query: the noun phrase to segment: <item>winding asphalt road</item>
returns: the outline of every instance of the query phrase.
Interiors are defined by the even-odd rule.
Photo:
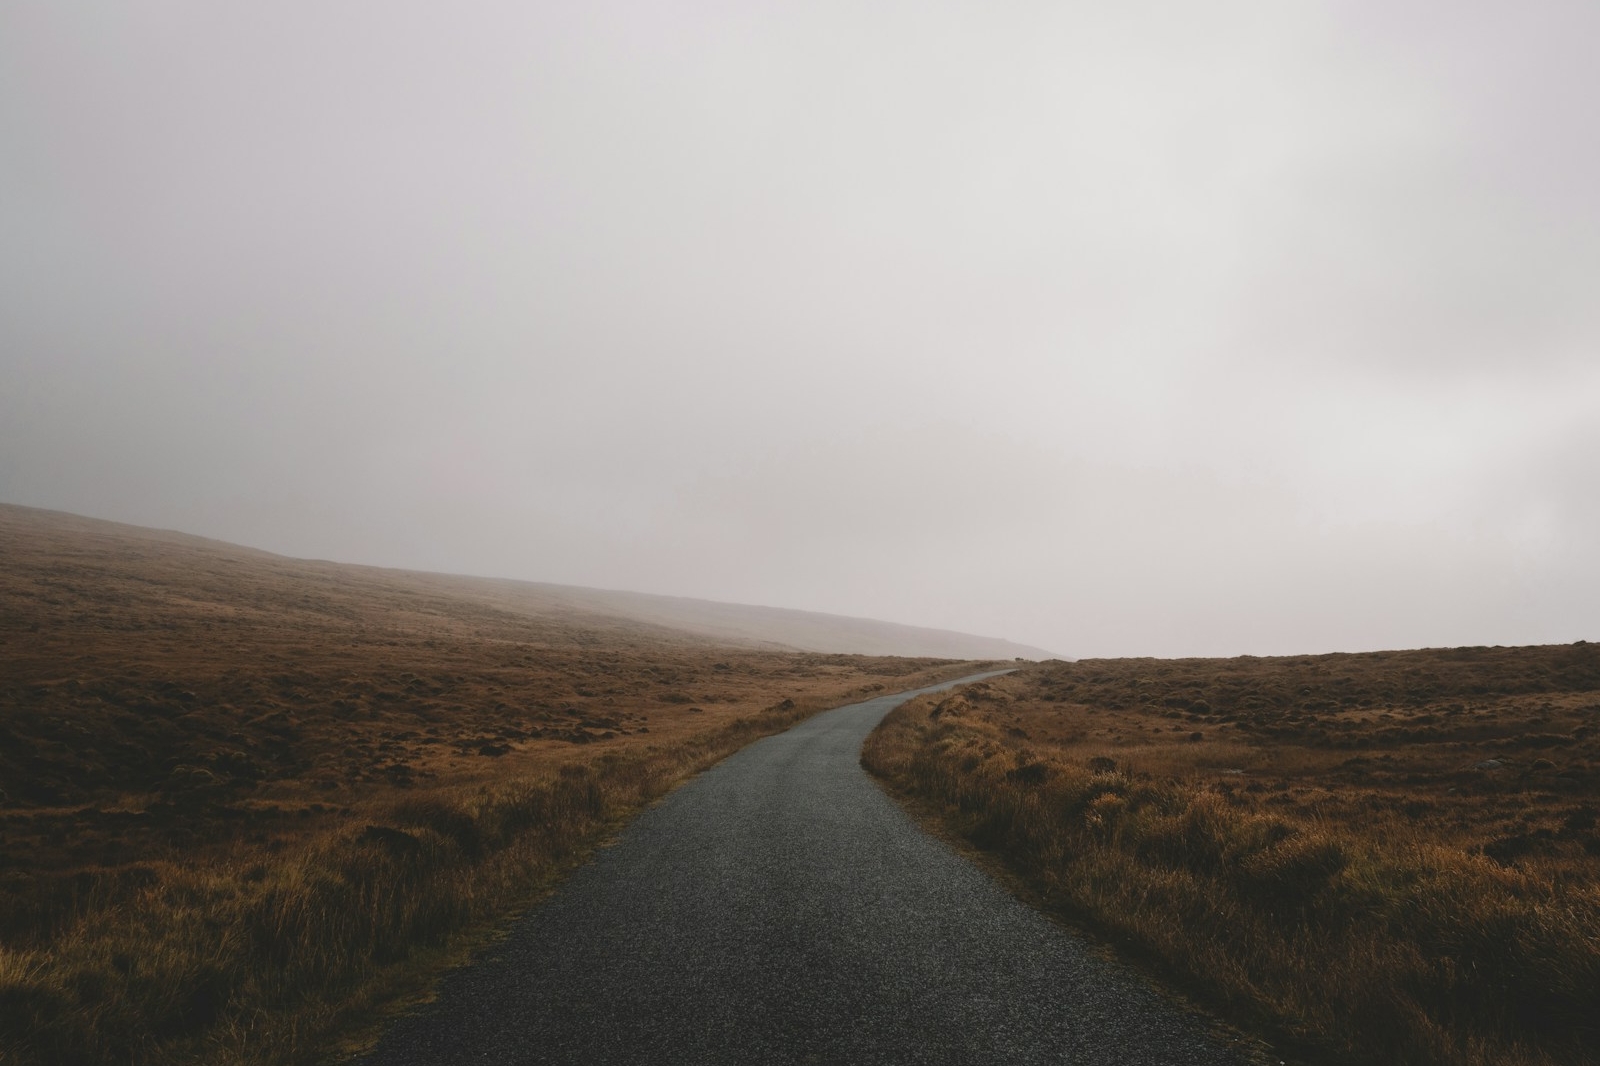
[[[1215,1041],[1200,1023],[1009,895],[977,868],[919,830],[858,766],[864,737],[890,709],[917,693],[903,693],[829,711],[736,753],[648,810],[516,926],[487,957],[447,978],[438,1000],[391,1027],[365,1066],[445,1066],[449,1064],[977,1064],[1235,1064],[1244,1060]]]

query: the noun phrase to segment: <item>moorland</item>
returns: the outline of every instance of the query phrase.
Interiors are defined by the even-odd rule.
[[[932,825],[977,849],[1041,905],[1147,964],[1208,1005],[1314,1062],[1542,1066],[1600,1060],[1600,646],[1582,643],[1549,647],[1486,647],[1274,658],[1046,661],[948,695],[916,698],[893,712],[867,742],[863,763]]]
[[[215,541],[0,505],[0,1060],[9,1063],[311,1063],[426,985],[601,841],[617,821],[740,746],[830,705],[972,672],[970,662],[788,651],[767,640],[709,636],[625,613],[625,605],[528,585],[294,560]]]

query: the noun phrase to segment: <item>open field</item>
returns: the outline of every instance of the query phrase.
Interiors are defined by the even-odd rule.
[[[0,1060],[9,1063],[310,1062],[382,1004],[424,988],[427,977],[594,846],[618,819],[739,746],[830,705],[972,671],[971,663],[789,652],[728,644],[488,582],[296,561],[205,540],[0,506]]]
[[[948,697],[916,699],[894,712],[868,741],[864,763],[926,815],[1001,860],[1048,908],[1105,936],[1210,1004],[1316,1061],[1451,1064],[1600,1063],[1600,646],[1580,645],[1218,660],[1106,660],[1040,664]]]

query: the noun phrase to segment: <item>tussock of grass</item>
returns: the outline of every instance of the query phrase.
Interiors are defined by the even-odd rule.
[[[1296,700],[1225,740],[1173,740],[1164,690],[1181,689],[1184,708],[1202,699],[1205,670],[1197,665],[1183,678],[1152,678],[1149,663],[1050,665],[944,699],[924,698],[897,709],[869,739],[862,761],[893,788],[935,803],[967,839],[1002,856],[1055,909],[1102,931],[1226,1011],[1330,1060],[1474,1065],[1600,1063],[1600,859],[1581,797],[1558,831],[1524,833],[1543,848],[1504,862],[1480,842],[1504,831],[1493,823],[1517,804],[1557,820],[1572,786],[1540,792],[1543,769],[1518,784],[1456,787],[1453,767],[1434,778],[1418,771],[1440,753],[1422,752],[1408,772],[1381,786],[1341,778],[1319,760],[1320,735],[1289,740],[1284,726]],[[1117,692],[1106,676],[1125,668],[1146,697],[1112,715],[1088,701],[1059,706],[1055,692],[1083,699],[1081,681],[1099,671],[1094,688]],[[1328,731],[1344,741],[1406,725],[1356,699],[1352,714],[1373,713],[1369,725]],[[1588,691],[1588,676],[1565,688],[1546,686],[1530,713],[1547,721],[1561,716],[1561,692]],[[1514,717],[1503,708],[1491,742],[1515,749]],[[1544,649],[1528,649],[1514,682],[1522,693]],[[1494,678],[1479,667],[1470,681],[1481,699],[1494,694]],[[1452,699],[1456,684],[1431,674],[1424,683]],[[1287,773],[1268,773],[1273,755],[1282,753]],[[1454,767],[1481,757],[1450,749]],[[1303,687],[1302,701],[1323,698],[1314,683]],[[1237,660],[1216,673],[1237,682]],[[1283,661],[1257,660],[1267,673],[1282,670]],[[1416,665],[1401,658],[1375,672]],[[1299,803],[1290,787],[1309,786]]]

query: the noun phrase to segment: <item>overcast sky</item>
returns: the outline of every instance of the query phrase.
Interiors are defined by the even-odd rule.
[[[639,2],[5,3],[0,4],[0,500],[200,533],[289,554],[807,608],[1005,636],[1069,655],[1255,654],[1600,639],[1600,8],[1593,0],[1118,3]]]

